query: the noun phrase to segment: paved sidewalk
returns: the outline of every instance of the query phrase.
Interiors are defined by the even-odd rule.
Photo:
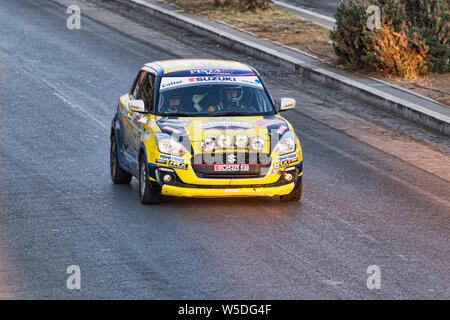
[[[302,19],[311,21],[317,24],[327,28],[331,30],[335,27],[336,20],[332,17],[314,12],[310,10],[305,9],[287,2],[274,0],[275,7],[289,11]]]
[[[228,25],[214,21],[185,12],[169,4],[155,0],[128,0],[129,3],[139,6],[150,14],[171,24],[176,25],[192,32],[206,37],[223,45],[279,66],[290,72],[300,73],[303,77],[342,91],[346,94],[399,116],[450,136],[450,108],[435,101],[406,89],[394,86],[384,82],[353,73],[340,70],[307,53],[256,37],[249,33],[232,27]]]

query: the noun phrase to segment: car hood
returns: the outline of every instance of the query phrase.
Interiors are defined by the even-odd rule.
[[[193,145],[196,145],[206,137],[213,137],[222,134],[235,135],[244,133],[250,136],[259,136],[266,140],[266,142],[270,141],[271,134],[275,134],[280,136],[289,130],[289,124],[279,115],[274,115],[270,116],[243,116],[221,117],[159,117],[156,122],[162,132],[178,136],[188,136]]]

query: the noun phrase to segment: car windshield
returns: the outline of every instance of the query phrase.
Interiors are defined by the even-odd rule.
[[[209,76],[204,77],[163,77],[161,81],[159,98],[157,111],[159,115],[188,116],[206,116],[257,115],[272,115],[276,113],[275,109],[261,82],[257,76]]]

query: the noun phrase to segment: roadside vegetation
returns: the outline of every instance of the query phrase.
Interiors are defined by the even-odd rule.
[[[336,13],[337,27],[332,31],[308,21],[303,20],[291,13],[274,7],[269,0],[165,0],[187,11],[224,23],[251,33],[258,37],[267,39],[314,55],[340,68],[352,70],[407,88],[450,106],[450,65],[449,18],[450,14],[448,0],[351,0],[340,5]],[[381,10],[379,28],[369,29],[367,23],[372,13],[367,13],[367,8],[375,3]]]
[[[446,73],[450,72],[450,48],[449,37],[450,27],[449,22],[450,12],[447,0],[350,0],[349,4],[342,3],[338,8],[335,16],[337,21],[335,30],[331,32],[331,38],[335,43],[335,50],[340,62],[354,69],[363,69],[409,78],[413,78],[427,72]],[[380,9],[380,25],[376,28],[369,28],[368,24],[374,12],[366,12],[370,5],[377,5]]]

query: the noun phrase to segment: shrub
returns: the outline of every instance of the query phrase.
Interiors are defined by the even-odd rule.
[[[444,0],[408,0],[406,3],[406,8],[410,22],[410,28],[411,34],[425,42],[429,49],[426,59],[427,66],[430,71],[441,73],[446,73],[450,72],[450,45],[449,41],[450,25],[450,14],[448,1]]]
[[[362,68],[409,77],[426,71],[449,72],[449,60],[450,50],[448,38],[449,32],[449,13],[447,0],[350,0],[349,4],[341,3],[336,12],[336,29],[331,32],[331,38],[334,42],[334,50],[342,63],[352,68]],[[365,10],[372,4],[378,5],[381,9],[381,29],[369,30],[367,24],[369,17]]]
[[[380,71],[386,73],[393,74],[408,78],[413,78],[419,73],[423,73],[426,71],[425,60],[426,51],[417,51],[410,46],[408,42],[408,37],[405,31],[396,32],[392,26],[383,25],[381,29],[374,32],[369,32],[367,36],[363,37],[366,48],[372,48],[372,51],[367,51],[361,56],[361,60],[373,71]]]
[[[364,51],[363,32],[366,28],[367,16],[364,9],[369,5],[368,1],[362,0],[351,0],[348,4],[342,3],[338,6],[335,16],[336,22],[336,29],[330,33],[331,39],[335,43],[334,48],[335,52],[339,58],[340,62],[348,66],[355,69],[362,65],[361,57]]]
[[[272,0],[239,0],[240,7],[244,10],[248,10],[255,11],[259,8],[264,10],[268,9],[273,2]],[[214,2],[216,7],[224,7],[229,6],[233,4],[233,0],[215,0]]]
[[[254,11],[258,8],[265,10],[269,8],[270,4],[274,3],[271,1],[273,0],[239,0],[244,10],[250,10]]]

